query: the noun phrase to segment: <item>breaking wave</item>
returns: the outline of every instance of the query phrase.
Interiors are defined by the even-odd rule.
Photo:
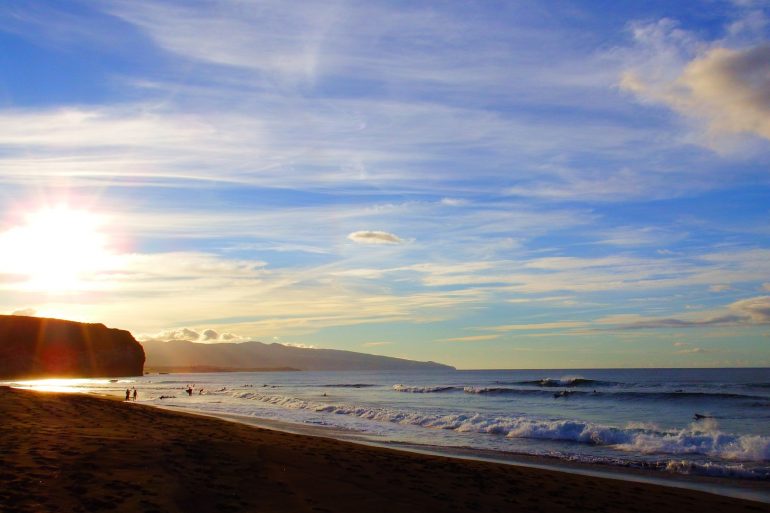
[[[770,406],[770,398],[754,395],[726,393],[690,392],[656,392],[634,391],[591,391],[571,390],[557,393],[558,397],[583,398],[595,398],[606,397],[618,399],[639,400],[676,401],[699,400],[719,400],[723,401],[736,400],[751,400],[756,401],[745,406],[762,408]],[[538,395],[549,396],[554,395],[554,391],[535,389],[500,387],[483,387],[467,386],[462,389],[466,394],[515,395]]]
[[[400,392],[413,393],[429,393],[446,392],[455,390],[459,390],[459,388],[454,386],[410,386],[401,384],[393,385],[393,390]]]
[[[467,394],[501,394],[524,395],[552,395],[551,391],[536,390],[528,389],[519,389],[500,387],[482,387],[468,386],[463,388],[463,391]]]
[[[321,387],[332,388],[363,388],[374,387],[379,386],[374,384],[360,383],[346,384],[348,383],[343,383],[339,384],[330,384],[320,385]]]
[[[503,436],[510,438],[523,438],[570,442],[608,447],[630,453],[678,455],[693,454],[704,455],[730,461],[761,462],[770,461],[770,437],[750,435],[735,435],[721,432],[713,419],[693,423],[681,430],[664,430],[649,426],[630,425],[623,428],[567,419],[541,419],[524,416],[501,417],[478,414],[457,414],[443,415],[401,411],[393,409],[360,407],[319,403],[286,396],[266,395],[247,392],[236,394],[239,399],[251,399],[287,408],[311,410],[316,412],[350,416],[368,420],[418,426],[426,428],[451,430],[456,432],[482,433]]]
[[[544,378],[539,380],[535,380],[511,382],[498,382],[498,384],[524,385],[546,387],[597,387],[620,386],[626,384],[617,382],[607,381],[588,379],[577,376],[566,376],[559,378]]]

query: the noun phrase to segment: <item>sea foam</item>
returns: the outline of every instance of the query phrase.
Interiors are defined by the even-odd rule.
[[[362,419],[439,429],[499,435],[509,438],[523,438],[569,442],[610,447],[621,451],[665,455],[700,454],[727,460],[754,462],[770,461],[770,437],[749,435],[735,435],[721,432],[713,419],[693,423],[681,430],[661,430],[653,427],[631,426],[622,427],[610,426],[590,422],[565,419],[543,419],[523,415],[506,417],[484,415],[480,413],[442,415],[427,413],[401,411],[396,409],[362,407],[353,405],[341,405],[320,403],[286,396],[269,395],[247,392],[235,394],[239,399],[252,399],[284,408],[312,410],[321,413],[351,416]]]

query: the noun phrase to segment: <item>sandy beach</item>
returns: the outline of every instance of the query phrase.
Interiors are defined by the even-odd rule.
[[[104,511],[181,512],[444,512],[547,511],[702,512],[770,511],[770,505],[692,491],[536,469],[409,453],[263,429],[211,418],[172,412],[112,399],[74,394],[46,394],[0,387],[0,512],[81,512]]]

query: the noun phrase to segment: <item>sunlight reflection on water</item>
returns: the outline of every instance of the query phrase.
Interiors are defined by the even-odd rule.
[[[40,391],[41,392],[85,392],[92,391],[94,385],[102,385],[112,383],[130,382],[126,380],[94,379],[74,378],[46,378],[48,379],[25,380],[12,383],[13,387],[17,388]]]

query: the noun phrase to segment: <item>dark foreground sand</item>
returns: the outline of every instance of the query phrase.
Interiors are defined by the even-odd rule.
[[[770,511],[770,505],[727,498],[698,492],[505,465],[414,454],[256,428],[250,426],[85,395],[36,393],[0,387],[0,512],[90,512],[94,511],[209,512],[257,511],[262,512],[493,512],[582,511],[653,512],[657,513]]]

